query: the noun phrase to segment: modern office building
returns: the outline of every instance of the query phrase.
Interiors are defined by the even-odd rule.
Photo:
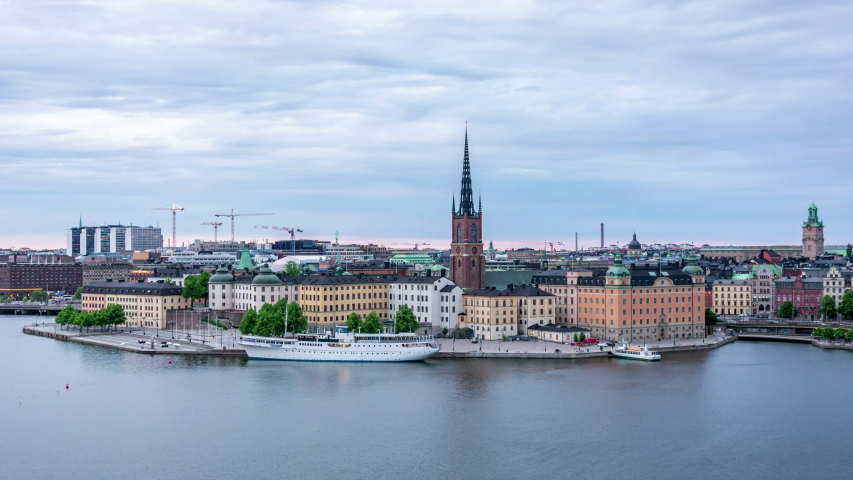
[[[117,225],[98,226],[84,227],[81,222],[79,226],[69,229],[67,236],[67,254],[73,256],[142,251],[164,247],[161,228],[149,226],[144,227]]]

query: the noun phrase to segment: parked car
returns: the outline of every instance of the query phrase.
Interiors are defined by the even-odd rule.
[[[479,343],[479,340],[476,338],[472,338],[471,341],[471,343]]]

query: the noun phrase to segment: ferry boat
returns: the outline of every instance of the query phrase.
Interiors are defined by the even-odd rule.
[[[645,346],[641,347],[633,347],[626,344],[621,344],[610,352],[611,354],[617,357],[627,359],[649,361],[658,361],[661,359],[661,355],[648,350]]]
[[[404,362],[423,361],[439,351],[441,347],[434,345],[435,337],[431,335],[419,335],[406,333],[396,334],[390,333],[372,334],[350,333],[347,326],[335,326],[334,335],[328,332],[311,334],[298,334],[292,338],[245,336],[237,343],[245,350],[250,359],[309,361],[395,362]]]

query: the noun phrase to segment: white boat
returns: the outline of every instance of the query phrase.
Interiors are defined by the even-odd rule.
[[[610,352],[611,354],[617,357],[627,359],[649,361],[657,361],[661,360],[661,355],[648,350],[645,346],[639,347],[632,347],[627,344],[621,344]]]
[[[245,336],[237,343],[245,350],[250,359],[309,361],[395,362],[423,361],[440,350],[440,346],[434,346],[435,337],[431,335],[420,335],[404,333],[398,334],[387,333],[373,334],[349,333],[347,326],[335,326],[334,336],[328,332],[320,334],[299,334],[292,338]]]

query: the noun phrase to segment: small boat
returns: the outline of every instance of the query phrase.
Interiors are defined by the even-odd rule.
[[[657,361],[661,360],[661,355],[648,350],[645,346],[639,347],[633,347],[626,344],[621,344],[610,352],[611,354],[617,357],[627,359],[649,361]]]

